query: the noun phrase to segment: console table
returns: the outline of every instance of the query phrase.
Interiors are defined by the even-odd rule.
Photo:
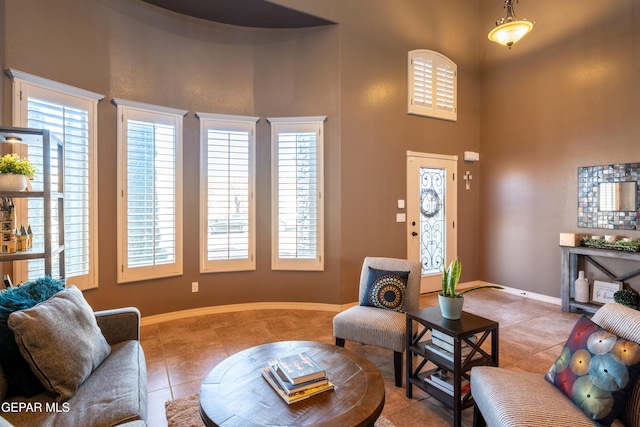
[[[600,304],[594,303],[581,303],[577,302],[572,298],[573,284],[578,275],[578,262],[580,255],[605,274],[612,280],[622,282],[634,276],[640,275],[640,253],[605,249],[600,249],[585,247],[578,247],[560,246],[561,252],[561,303],[562,311],[566,312],[578,309],[593,313],[600,307]],[[609,271],[594,259],[591,257],[602,257],[633,261],[634,269],[622,275],[617,276]]]

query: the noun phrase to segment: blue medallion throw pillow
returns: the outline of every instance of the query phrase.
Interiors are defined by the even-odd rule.
[[[587,416],[601,425],[609,426],[621,413],[640,373],[640,344],[626,340],[600,327],[583,315],[575,325],[559,357],[546,375],[546,379],[552,383],[573,401]]]
[[[30,397],[44,391],[44,387],[31,370],[30,366],[22,356],[16,343],[14,334],[8,327],[8,316],[15,311],[27,309],[47,300],[59,292],[63,290],[63,282],[59,282],[48,277],[43,277],[32,282],[28,282],[17,287],[8,288],[0,293],[0,350],[0,363],[8,384],[7,396],[15,395]]]
[[[409,272],[381,270],[369,267],[369,272],[366,290],[360,305],[365,306],[370,306],[402,312],[404,308],[405,295],[408,280]]]

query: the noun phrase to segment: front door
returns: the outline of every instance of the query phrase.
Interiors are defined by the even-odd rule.
[[[440,291],[443,268],[457,256],[457,189],[456,185],[457,163],[457,156],[448,156],[407,151],[407,224],[408,242],[407,253],[408,259],[420,260],[423,266],[422,270],[421,293]]]

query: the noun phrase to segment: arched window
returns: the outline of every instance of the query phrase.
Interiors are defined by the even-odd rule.
[[[438,118],[453,121],[457,121],[457,65],[442,54],[429,50],[420,49],[409,51],[408,58],[408,80],[409,84],[408,113],[416,115]]]

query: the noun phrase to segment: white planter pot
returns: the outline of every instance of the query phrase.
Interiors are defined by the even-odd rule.
[[[0,191],[24,191],[27,186],[27,178],[23,175],[19,175],[8,173],[0,173]]]
[[[462,296],[455,298],[445,297],[441,295],[438,295],[439,303],[441,311],[443,318],[450,320],[459,320],[461,315],[462,310],[464,301],[464,297]]]

